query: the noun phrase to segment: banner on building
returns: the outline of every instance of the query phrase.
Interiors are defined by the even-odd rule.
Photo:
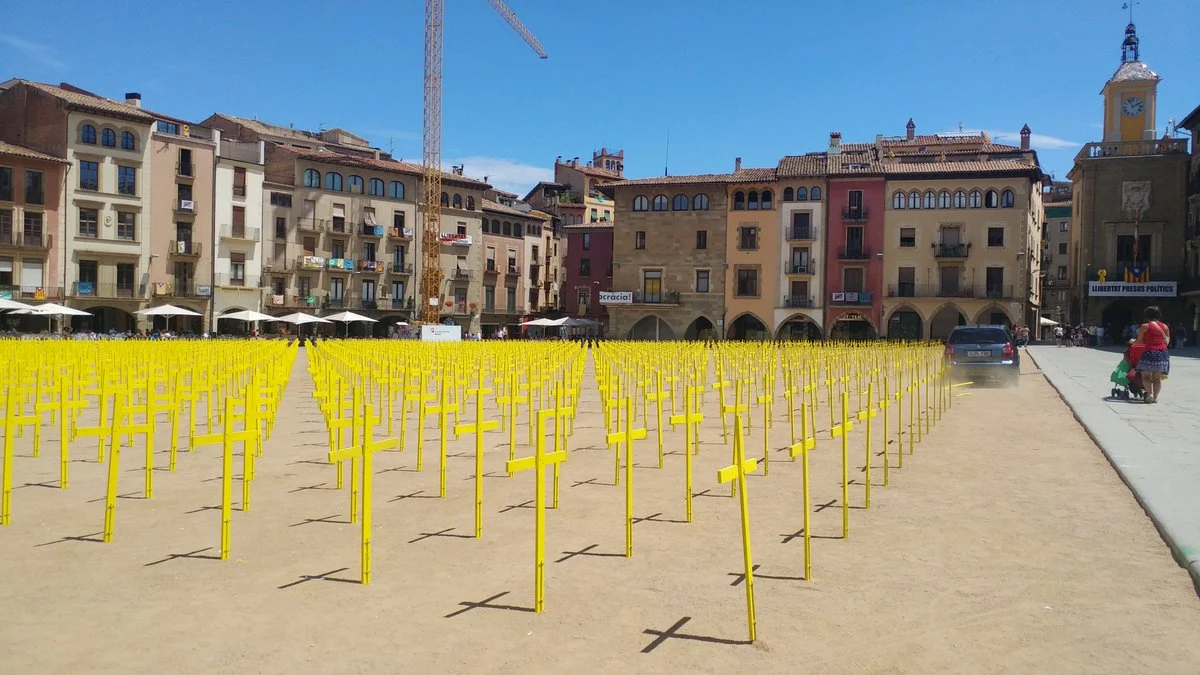
[[[601,305],[626,304],[633,304],[633,292],[625,291],[599,291],[599,301]]]
[[[1110,282],[1090,281],[1088,285],[1088,295],[1092,297],[1177,297],[1177,282],[1169,281],[1131,283],[1127,282]]]

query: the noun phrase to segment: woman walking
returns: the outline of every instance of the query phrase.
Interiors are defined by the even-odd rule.
[[[1143,313],[1145,321],[1139,328],[1134,344],[1139,344],[1145,347],[1145,351],[1136,369],[1143,377],[1146,394],[1145,402],[1152,404],[1157,403],[1162,386],[1162,381],[1169,376],[1169,364],[1168,346],[1170,339],[1170,329],[1160,320],[1161,312],[1157,306],[1148,306]]]

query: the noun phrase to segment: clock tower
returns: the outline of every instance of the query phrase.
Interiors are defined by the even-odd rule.
[[[1105,85],[1101,93],[1104,98],[1104,142],[1148,140],[1154,140],[1156,135],[1156,96],[1158,83],[1161,78],[1140,60],[1139,41],[1134,24],[1130,23],[1126,29],[1122,49],[1121,64]]]

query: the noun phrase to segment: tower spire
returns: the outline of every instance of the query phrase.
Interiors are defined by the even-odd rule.
[[[1133,19],[1133,9],[1135,5],[1140,4],[1137,0],[1127,0],[1121,7],[1129,11],[1129,22],[1125,30],[1125,36],[1122,46],[1122,62],[1127,63],[1140,61],[1139,44],[1139,40],[1136,33],[1136,29]]]

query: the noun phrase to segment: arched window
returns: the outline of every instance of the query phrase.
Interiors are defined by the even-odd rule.
[[[927,191],[924,196],[924,201],[923,208],[928,209],[935,209],[935,195],[933,191]]]
[[[806,201],[808,198],[808,190],[804,187],[798,187],[796,190],[796,201]],[[814,198],[819,200],[819,190]]]
[[[136,139],[132,132],[126,131],[122,133],[121,140],[121,148],[127,150],[136,150]]]
[[[404,199],[405,195],[405,188],[403,183],[399,181],[391,181],[389,184],[388,195],[390,198],[397,199]]]
[[[373,196],[383,196],[384,192],[384,183],[381,179],[375,178],[371,178],[368,182],[367,194]]]
[[[938,208],[943,209],[947,209],[951,207],[951,196],[949,191],[944,190],[939,193],[938,198]]]
[[[813,201],[820,201],[822,197],[821,190],[820,186],[813,186],[810,190],[809,199]]]
[[[115,131],[109,128],[104,128],[101,133],[101,142],[104,147],[116,147],[116,136]]]
[[[348,180],[349,187],[349,191],[354,194],[362,194],[364,190],[364,181],[362,177],[357,175],[351,175]]]
[[[499,219],[493,219],[491,222],[491,231],[496,234],[500,234],[501,230],[501,223]]]
[[[327,190],[339,192],[343,190],[343,178],[341,174],[336,172],[328,172],[325,177],[325,187]]]
[[[783,199],[785,202],[794,201],[795,197],[794,191],[792,187],[785,187],[783,194]]]
[[[892,204],[892,209],[904,209],[906,205],[904,193],[900,191],[896,191],[893,195]]]
[[[764,190],[762,194],[762,209],[767,210],[773,209],[773,192],[770,190]]]
[[[759,201],[759,195],[757,191],[752,190],[748,192],[747,199],[747,210],[758,210],[760,206]]]
[[[440,205],[444,207],[448,207],[450,202],[449,201],[449,196],[447,192],[442,192],[440,199]]]
[[[966,194],[961,190],[959,190],[954,193],[953,200],[953,208],[966,208]]]
[[[701,193],[694,196],[692,202],[693,202],[692,206],[693,210],[708,210],[709,206],[709,199],[707,195],[703,193]]]
[[[466,199],[466,206],[467,210],[475,210],[475,200],[473,196],[468,196]]]
[[[654,196],[651,207],[653,211],[667,211],[668,202],[666,196],[661,194]]]
[[[986,208],[997,208],[999,204],[998,192],[989,189],[985,194],[985,198],[984,203]]]
[[[512,236],[512,223],[509,221],[503,221],[503,229],[502,234]]]
[[[90,125],[84,125],[80,131],[80,143],[96,145],[96,130],[94,126]]]
[[[745,210],[745,193],[741,191],[737,191],[734,195],[734,199],[733,210]]]
[[[321,184],[321,175],[317,170],[311,169],[305,169],[303,176],[303,183],[305,187],[314,188],[320,188]]]
[[[1011,208],[1015,206],[1015,195],[1013,191],[1009,189],[1006,189],[1001,192],[1000,199],[1000,206],[1004,208]]]
[[[911,209],[919,209],[921,196],[919,192],[914,191],[909,194],[908,199],[908,207]]]
[[[689,199],[687,195],[679,194],[674,196],[672,202],[672,210],[677,211],[684,211],[688,210],[689,204]]]
[[[632,206],[633,211],[643,212],[648,210],[649,206],[649,202],[646,196],[642,195],[639,195],[634,198]]]
[[[460,209],[462,208],[463,204],[462,196],[456,192],[453,196],[451,205],[453,208]]]
[[[971,190],[969,197],[969,204],[970,208],[980,208],[982,205],[982,194],[977,190]]]

